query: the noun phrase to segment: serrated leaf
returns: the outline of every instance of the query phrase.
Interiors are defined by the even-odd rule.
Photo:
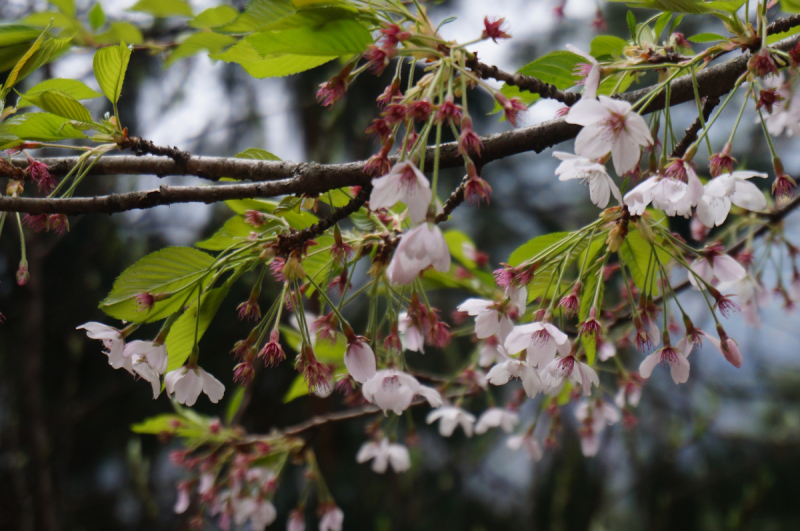
[[[102,7],[99,2],[94,4],[88,14],[88,21],[93,30],[97,30],[105,24],[106,17]]]
[[[554,51],[520,68],[517,73],[527,76],[535,77],[545,82],[553,85],[560,90],[568,89],[580,81],[580,76],[575,73],[575,69],[578,64],[587,60],[578,55],[567,51]],[[538,100],[540,96],[526,91],[521,91],[516,86],[504,85],[500,91],[507,97],[520,97],[528,106]],[[499,104],[495,104],[495,112],[500,110]]]
[[[309,70],[338,58],[334,56],[326,57],[294,55],[285,55],[264,59],[246,40],[242,40],[224,52],[210,55],[212,59],[224,61],[228,63],[238,63],[251,76],[261,79],[271,77],[282,77]]]
[[[222,302],[229,292],[229,287],[219,287],[207,291],[201,296],[200,312],[198,321],[197,300],[194,296],[194,304],[183,313],[172,326],[165,342],[168,355],[168,364],[166,372],[174,370],[182,366],[191,354],[195,344],[195,334],[198,342],[200,341],[217,312]]]
[[[228,220],[213,236],[205,240],[196,243],[195,246],[202,249],[214,251],[219,251],[227,249],[233,245],[247,242],[251,232],[257,232],[261,234],[268,232],[273,232],[278,228],[279,223],[271,220],[266,226],[256,229],[251,225],[246,224],[242,216],[234,216]]]
[[[212,54],[220,52],[225,48],[234,44],[237,40],[231,36],[210,32],[200,32],[191,35],[183,41],[175,49],[171,51],[164,65],[166,67],[181,59],[187,58],[205,50]]]
[[[324,203],[335,208],[339,208],[346,205],[351,201],[351,197],[341,189],[334,189],[319,195],[319,200]]]
[[[289,225],[296,229],[301,230],[310,226],[317,222],[318,218],[314,215],[308,212],[302,211],[299,212],[291,211],[275,213],[277,203],[273,201],[254,199],[243,199],[241,200],[228,200],[224,202],[235,212],[242,215],[248,210],[255,210],[266,213],[278,215],[286,220]]]
[[[315,7],[308,9],[303,9],[294,14],[289,15],[275,22],[267,24],[258,29],[261,31],[270,30],[280,30],[307,27],[315,27],[320,26],[335,20],[355,20],[359,18],[360,14],[356,8],[347,5],[335,6],[326,5],[328,6]]]
[[[68,119],[86,123],[91,123],[92,119],[91,115],[87,108],[76,99],[67,93],[56,90],[50,90],[34,94],[29,94],[24,97],[27,101],[39,107],[45,111]]]
[[[452,257],[459,261],[465,267],[471,270],[475,269],[477,265],[474,260],[466,255],[464,247],[471,248],[474,253],[475,247],[474,243],[471,238],[462,232],[452,229],[444,232],[444,237]]]
[[[657,259],[665,266],[669,261],[669,255],[662,250],[657,248],[653,255],[654,246],[645,240],[636,229],[631,229],[618,251],[620,259],[628,268],[635,285],[646,294],[657,294],[659,273],[657,265],[653,260]],[[648,267],[650,270],[648,276]]]
[[[618,37],[607,35],[600,35],[593,39],[590,46],[590,55],[598,59],[605,56],[617,57],[622,55],[625,47],[628,45],[628,42]]]
[[[252,0],[241,14],[231,23],[220,28],[221,31],[232,33],[246,33],[255,31],[269,24],[274,23],[286,17],[295,13],[296,9],[290,0]]]
[[[125,270],[116,280],[110,293],[100,304],[100,309],[110,316],[123,320],[135,322],[152,322],[162,319],[180,309],[186,298],[186,288],[194,284],[209,273],[208,268],[214,263],[214,258],[209,254],[187,247],[169,247],[147,255]],[[156,302],[150,310],[140,311],[135,299],[142,293],[176,293],[165,300]],[[191,297],[186,303],[192,303]]]
[[[116,104],[120,97],[128,64],[130,59],[131,51],[123,42],[116,46],[108,46],[97,51],[94,56],[93,63],[95,76],[102,91],[111,102]]]
[[[717,34],[711,33],[701,33],[688,37],[688,41],[696,43],[704,43],[722,41],[727,40],[726,37]]]
[[[76,100],[91,99],[101,96],[101,94],[93,90],[81,81],[74,79],[54,78],[42,82],[30,88],[28,91],[21,95],[21,99],[16,108],[23,108],[32,105],[28,100],[31,96],[50,91],[59,91],[70,96]]]
[[[23,56],[19,60],[7,77],[2,90],[0,93],[0,100],[4,99],[14,85],[21,79],[20,75],[22,70],[29,61],[32,61],[34,56],[43,45],[48,31],[46,28],[34,42]]]
[[[147,13],[156,17],[163,18],[175,16],[193,17],[193,13],[190,5],[185,0],[139,0],[135,5],[129,8],[128,11],[141,12]]]
[[[220,5],[220,6],[209,8],[205,10],[192,19],[188,24],[191,27],[199,29],[206,29],[215,28],[230,23],[239,15],[239,11],[232,7],[227,5]]]
[[[76,8],[74,0],[48,0],[50,4],[54,5],[56,7],[65,15],[70,17],[74,17],[76,12]]]
[[[357,22],[350,20],[335,20],[321,26],[262,32],[253,34],[246,39],[257,52],[265,58],[285,54],[328,57],[333,56],[342,56],[363,53],[368,44],[372,43],[372,37],[365,27]]]
[[[111,22],[109,30],[101,34],[96,35],[94,38],[95,43],[100,44],[114,44],[125,43],[137,45],[143,43],[144,39],[141,30],[131,23],[125,22]]]
[[[708,14],[720,11],[728,13],[732,13],[736,11],[744,5],[745,0],[714,0],[710,1],[696,0],[647,0],[639,2],[635,2],[627,0],[608,0],[612,2],[623,2],[632,7],[651,9],[673,13],[700,14]]]
[[[6,131],[24,140],[35,141],[52,141],[68,139],[86,138],[86,135],[71,125],[68,119],[48,113],[27,113],[12,117],[3,124],[6,126]]]
[[[670,21],[673,15],[669,11],[661,14],[656,21],[654,28],[654,32],[657,38],[659,37]]]

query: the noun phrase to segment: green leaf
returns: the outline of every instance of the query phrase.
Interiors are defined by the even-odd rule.
[[[254,210],[277,215],[285,219],[290,226],[296,229],[301,230],[310,226],[317,222],[318,218],[314,215],[308,212],[302,211],[298,212],[292,211],[287,211],[275,213],[277,203],[273,201],[254,199],[244,199],[240,200],[229,200],[225,202],[232,210],[238,214],[243,214],[248,210]]]
[[[225,420],[226,424],[230,425],[240,408],[246,392],[246,387],[238,386],[228,401],[226,409]]]
[[[187,293],[180,292],[193,285],[209,273],[208,269],[214,262],[214,258],[209,254],[187,247],[169,247],[147,255],[125,270],[116,280],[110,293],[100,304],[100,308],[107,314],[118,319],[135,322],[151,322],[159,320],[179,310],[184,303]],[[140,311],[135,298],[142,293],[158,294],[163,293],[175,293],[170,297],[157,303],[148,311]],[[192,302],[190,297],[187,303]]]
[[[670,21],[673,15],[669,11],[661,14],[656,21],[654,28],[654,32],[657,39],[666,27]]]
[[[183,0],[139,0],[135,5],[128,9],[128,11],[140,12],[144,12],[159,18],[164,18],[174,16],[179,16],[192,17],[193,13],[189,4]]]
[[[30,100],[31,96],[51,91],[58,91],[68,95],[77,100],[92,99],[102,95],[93,90],[81,81],[73,79],[55,78],[41,82],[32,87],[25,93],[21,95],[21,100],[17,105],[18,108],[23,108],[33,104]]]
[[[284,55],[263,59],[258,53],[246,40],[242,40],[224,52],[210,55],[211,59],[240,64],[248,74],[256,78],[282,77],[309,70],[338,58],[335,56],[326,57],[293,55]]]
[[[712,33],[702,33],[692,36],[688,37],[688,41],[696,43],[706,43],[711,42],[722,41],[727,40],[726,37],[716,34]]]
[[[553,85],[560,90],[568,89],[580,81],[580,76],[575,73],[576,65],[587,60],[582,57],[569,51],[554,51],[520,68],[517,73],[527,76],[535,77],[545,82]],[[500,91],[509,98],[518,97],[529,106],[539,99],[539,95],[519,90],[516,86],[504,85]],[[495,103],[494,113],[500,110],[499,104]]]
[[[314,347],[314,352],[317,359],[325,363],[338,364],[343,363],[344,355],[346,351],[347,343],[345,336],[337,331],[336,344],[326,340],[318,340]]]
[[[541,254],[543,251],[547,250],[549,255],[565,250],[569,246],[569,242],[562,245],[557,245],[571,235],[571,233],[565,232],[556,232],[535,237],[513,251],[509,258],[508,262],[510,266],[514,267]]]
[[[183,313],[172,326],[165,342],[168,355],[168,364],[166,372],[174,370],[182,366],[191,354],[195,344],[195,334],[199,342],[216,314],[222,302],[229,292],[229,287],[226,286],[209,290],[202,295],[200,308],[199,323],[198,318],[196,296],[194,304]]]
[[[53,5],[59,9],[63,14],[69,17],[74,17],[76,12],[76,8],[74,0],[49,0],[49,3]]]
[[[215,28],[230,23],[239,15],[239,11],[232,7],[227,5],[220,5],[220,6],[209,8],[199,14],[187,24],[191,27],[201,29]]]
[[[34,42],[23,56],[19,60],[7,77],[0,96],[0,100],[3,100],[10,90],[18,81],[22,79],[21,73],[26,64],[32,61],[35,55],[43,45],[49,30],[45,29]]]
[[[123,42],[116,46],[110,46],[102,48],[95,53],[93,63],[95,76],[102,91],[111,102],[116,104],[120,97],[127,68],[130,59],[131,51]]]
[[[288,54],[296,55],[330,57],[357,54],[363,53],[368,44],[372,43],[372,37],[365,27],[357,22],[350,20],[336,20],[317,27],[304,27],[279,31],[270,31],[253,34],[246,39],[255,50],[266,59],[272,56]]]
[[[312,27],[318,27],[335,20],[357,20],[360,16],[359,11],[353,7],[344,5],[342,6],[325,6],[303,9],[296,13],[287,16],[275,22],[267,24],[258,29],[259,31],[272,30],[282,30],[295,28]]]
[[[628,42],[618,37],[607,35],[600,35],[593,39],[590,46],[590,55],[598,59],[602,57],[609,56],[615,58],[622,55],[625,47],[628,45]]]
[[[20,20],[20,23],[41,28],[50,27],[67,29],[76,32],[81,30],[81,23],[76,19],[59,12],[51,12],[42,12],[34,13]]]
[[[318,284],[324,287],[328,284],[328,278],[321,275],[323,273],[330,274],[330,268],[332,257],[329,251],[334,242],[333,238],[324,234],[314,238],[318,245],[309,248],[308,256],[303,260],[302,265],[308,276]],[[315,289],[313,285],[309,285],[306,289],[305,294],[309,297],[313,294]]]
[[[309,393],[308,387],[302,375],[298,374],[294,379],[288,391],[284,396],[282,401],[285,404],[303,396],[307,396]]]
[[[474,260],[467,257],[464,250],[465,246],[471,247],[474,251],[475,246],[470,237],[460,231],[451,229],[444,233],[444,237],[451,255],[454,258],[460,262],[466,269],[474,270],[477,266]]]
[[[653,261],[654,255],[665,266],[669,261],[669,255],[658,247],[653,255],[654,246],[645,240],[636,229],[631,229],[620,248],[618,252],[621,261],[624,261],[630,272],[635,285],[646,294],[657,294],[659,273],[657,265]],[[651,271],[648,277],[648,267]]]
[[[700,14],[708,14],[720,11],[728,13],[732,13],[736,11],[744,5],[745,0],[714,0],[710,1],[696,0],[645,0],[637,2],[626,0],[608,0],[614,2],[625,2],[628,6],[633,7],[658,10],[673,13]]]
[[[668,30],[668,35],[671,35],[682,21],[685,16],[684,14],[681,14],[674,19],[670,25],[669,32]]]
[[[236,42],[236,39],[230,36],[211,32],[200,32],[191,35],[186,39],[180,43],[180,45],[171,51],[164,65],[166,68],[178,60],[192,56],[204,50],[210,53],[217,53]]]
[[[632,11],[629,10],[627,13],[626,18],[631,38],[635,40],[636,38],[636,21],[635,16]]]
[[[181,437],[190,438],[200,438],[207,434],[208,430],[207,423],[204,425],[200,423],[193,422],[183,416],[174,414],[161,414],[150,418],[139,423],[131,425],[131,430],[135,433],[157,435],[163,433],[174,433]]]
[[[290,0],[252,0],[246,7],[244,12],[239,15],[235,21],[221,28],[221,31],[232,33],[248,33],[259,29],[295,13],[296,9]]]
[[[45,111],[68,119],[86,123],[91,123],[92,119],[91,115],[87,108],[76,99],[67,93],[56,90],[50,90],[41,93],[23,96],[27,100]]]
[[[252,226],[245,223],[243,217],[237,215],[230,219],[211,237],[195,244],[196,247],[207,250],[216,251],[224,250],[235,244],[245,242],[250,235],[251,231],[255,230]]]
[[[94,4],[88,14],[88,21],[93,30],[97,30],[102,27],[105,22],[106,18],[105,14],[100,3]]]
[[[118,44],[122,42],[135,45],[140,44],[144,42],[144,38],[140,29],[131,23],[125,22],[111,22],[109,30],[94,37],[95,44]]]
[[[6,131],[24,140],[35,141],[52,141],[68,139],[85,138],[87,136],[71,125],[67,119],[48,113],[28,113],[15,116],[5,122]]]
[[[248,159],[255,160],[276,161],[280,161],[281,159],[275,155],[265,150],[257,148],[249,148],[235,155],[235,158]]]

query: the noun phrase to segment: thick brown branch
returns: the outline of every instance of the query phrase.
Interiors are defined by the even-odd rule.
[[[208,157],[192,157],[182,165],[167,157],[117,157],[107,156],[98,161],[89,172],[95,175],[134,174],[177,175],[193,175],[213,180],[228,177],[258,181],[276,181],[260,188],[252,184],[240,184],[215,187],[163,187],[158,190],[94,198],[80,198],[51,200],[0,197],[0,211],[16,211],[32,213],[62,213],[101,212],[110,213],[179,202],[213,202],[225,199],[301,193],[320,193],[331,189],[366,184],[370,178],[363,173],[364,162],[329,165]],[[509,156],[529,151],[538,152],[575,137],[580,130],[580,126],[566,123],[563,119],[555,119],[530,127],[483,137],[484,149],[474,162],[481,165]],[[697,73],[698,92],[701,97],[720,96],[730,91],[746,69],[749,54],[745,54]],[[683,76],[671,84],[671,106],[694,100],[693,76]],[[440,167],[445,168],[463,164],[456,143],[441,145]],[[77,162],[77,158],[42,159],[55,175],[65,175]],[[642,110],[646,114],[665,108],[665,98],[663,91]],[[800,34],[778,42],[772,47],[787,52],[800,43]],[[620,95],[621,100],[634,102],[649,94],[650,87]],[[15,165],[22,167],[28,163],[24,160],[14,160]],[[427,154],[431,166],[433,161],[432,147]]]

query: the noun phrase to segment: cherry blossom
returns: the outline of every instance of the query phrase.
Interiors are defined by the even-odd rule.
[[[582,386],[584,395],[588,397],[591,393],[591,385],[599,386],[599,378],[596,372],[587,364],[576,359],[574,355],[555,358],[546,365],[542,372],[542,381],[549,391],[556,388],[560,385],[564,378],[568,378],[578,386]]]
[[[212,403],[217,403],[223,396],[225,388],[223,384],[217,380],[214,376],[199,367],[193,367],[185,366],[169,372],[165,376],[164,381],[166,389],[168,395],[173,395],[178,402],[187,406],[194,405],[201,392],[204,392]]]
[[[692,215],[692,207],[696,206],[702,197],[704,189],[693,168],[687,164],[683,170],[686,180],[661,174],[656,175],[645,180],[634,188],[624,196],[624,202],[628,207],[631,214],[640,216],[651,202],[655,208],[663,210],[669,216],[682,216],[688,218]]]
[[[790,84],[785,83],[782,73],[767,76],[763,79],[763,83],[766,88],[773,90],[778,98],[772,106],[772,110],[767,114],[763,116],[769,133],[774,136],[779,136],[785,132],[787,136],[793,136],[800,135],[800,107],[791,89]],[[761,119],[756,117],[756,124]]]
[[[644,119],[637,113],[633,111],[630,103],[619,100],[614,100],[605,96],[599,96],[599,100],[583,98],[571,108],[565,120],[569,123],[584,126],[576,138],[575,149],[577,155],[596,160],[611,152],[615,170],[618,175],[622,175],[632,170],[639,162],[641,146],[647,146],[653,143],[651,134]]]
[[[489,300],[474,298],[470,298],[458,306],[458,311],[466,312],[471,316],[475,316],[475,334],[480,339],[485,339],[494,336],[501,338],[506,338],[513,328],[513,323],[506,313],[504,308],[497,303]]]
[[[479,418],[475,426],[475,434],[481,434],[485,433],[491,428],[500,427],[505,433],[512,433],[520,421],[517,413],[503,408],[491,407],[485,411]]]
[[[419,352],[424,354],[424,334],[421,328],[415,325],[413,321],[409,316],[407,312],[403,312],[398,315],[398,329],[404,348],[411,351]]]
[[[432,198],[432,194],[429,181],[411,161],[403,161],[394,165],[388,174],[372,181],[373,187],[370,197],[370,208],[374,210],[381,208],[390,208],[400,201],[407,206],[411,221],[416,224],[425,220],[426,214]]]
[[[471,437],[473,432],[473,426],[476,420],[475,416],[458,407],[450,406],[443,406],[429,412],[426,418],[426,423],[431,424],[439,419],[439,432],[442,437],[450,437],[455,429],[459,424],[467,437]]]
[[[537,371],[526,361],[513,359],[509,359],[494,366],[486,375],[487,381],[493,385],[505,385],[513,378],[520,379],[527,396],[533,398],[545,388]]]
[[[130,360],[124,357],[125,340],[120,330],[114,328],[98,322],[87,322],[76,328],[85,330],[88,338],[102,340],[106,350],[105,353],[109,359],[109,363],[114,369],[123,368],[131,372]]]
[[[674,382],[677,384],[685,383],[688,379],[690,370],[690,365],[687,358],[695,345],[684,336],[675,348],[668,344],[646,357],[641,363],[639,369],[640,376],[645,379],[649,378],[654,368],[660,363],[670,368],[670,373]]]
[[[698,276],[708,284],[715,280],[719,281],[718,289],[724,289],[740,281],[745,277],[747,273],[743,266],[734,259],[721,251],[719,246],[713,246],[707,250],[706,256],[696,259],[691,265],[691,270],[689,273],[689,281],[693,287],[700,290],[700,284],[697,279]]]
[[[287,531],[305,531],[306,527],[303,512],[300,508],[299,508],[290,512],[287,522]]]
[[[767,206],[767,201],[762,192],[752,183],[747,180],[753,177],[767,178],[767,174],[748,171],[737,171],[737,172],[722,174],[708,182],[705,186],[703,195],[697,205],[697,218],[708,228],[721,225],[727,217],[732,204],[751,211],[763,211]]]
[[[529,458],[536,462],[541,461],[543,454],[541,447],[536,439],[529,432],[527,434],[512,436],[507,439],[506,444],[507,447],[512,450],[517,450],[524,449],[528,454]]]
[[[576,407],[574,413],[576,418],[582,425],[579,431],[582,452],[584,456],[590,457],[596,455],[599,449],[600,437],[606,426],[614,424],[620,420],[621,416],[619,411],[611,405],[600,399],[593,402],[583,401]]]
[[[601,75],[599,63],[594,57],[580,50],[571,44],[567,44],[566,47],[569,51],[586,59],[588,63],[578,65],[583,78],[584,89],[581,99],[594,100],[597,96],[597,92],[600,82]]]
[[[352,342],[348,343],[346,352],[344,356],[344,362],[347,369],[351,376],[357,381],[362,384],[376,374],[376,362],[374,352],[362,338],[358,338]]]
[[[718,339],[706,333],[702,332],[705,337],[726,359],[730,363],[736,368],[740,368],[743,362],[743,359],[741,353],[735,340],[728,337],[722,333],[720,339]]]
[[[362,391],[365,400],[376,405],[386,413],[389,409],[399,415],[409,407],[415,395],[423,396],[432,407],[440,407],[442,403],[441,395],[434,389],[421,385],[412,375],[393,369],[385,369],[378,372],[363,384]]]
[[[328,504],[323,510],[319,522],[319,531],[341,531],[343,526],[344,514],[337,506]]]
[[[181,514],[185,512],[188,508],[190,504],[190,495],[189,486],[186,482],[182,482],[178,484],[176,501],[173,510],[176,514]]]
[[[364,443],[359,450],[356,459],[358,463],[363,463],[372,459],[372,470],[377,473],[384,473],[389,465],[397,473],[403,472],[409,469],[411,465],[408,449],[404,446],[399,444],[389,442],[389,439],[384,437],[380,442],[370,441]]]
[[[150,382],[153,390],[154,399],[160,395],[161,387],[160,375],[166,370],[168,362],[168,357],[165,345],[155,345],[150,341],[132,341],[125,346],[123,356],[130,359],[132,370],[138,375],[147,381]]]
[[[481,367],[486,367],[490,366],[496,362],[507,358],[505,350],[496,336],[491,336],[481,343],[479,350],[479,358],[478,365]]]
[[[562,161],[555,172],[561,182],[577,178],[589,186],[591,202],[601,208],[607,207],[611,194],[622,205],[622,195],[613,180],[608,174],[604,165],[584,157],[557,151],[552,155]]]
[[[270,501],[251,497],[233,497],[231,502],[233,509],[234,522],[240,526],[249,521],[251,530],[262,530],[275,521],[277,516],[277,512],[274,506]]]
[[[505,341],[505,349],[510,354],[514,354],[523,350],[527,350],[527,360],[533,367],[542,367],[549,363],[555,356],[557,352],[563,356],[569,355],[571,346],[568,336],[551,323],[541,322],[536,322],[525,325],[515,326],[508,336]]]
[[[386,272],[388,278],[392,284],[408,285],[412,283],[420,272],[431,266],[437,271],[446,272],[450,269],[451,257],[444,237],[438,226],[430,223],[424,223],[403,234],[401,240],[389,265]]]

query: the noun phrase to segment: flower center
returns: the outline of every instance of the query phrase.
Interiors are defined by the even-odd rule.
[[[661,353],[661,362],[666,365],[670,365],[671,366],[677,364],[678,360],[678,356],[676,352],[670,347],[665,347]]]
[[[603,122],[603,126],[608,130],[612,137],[616,137],[624,130],[626,125],[625,116],[617,113],[611,112],[609,117]]]

